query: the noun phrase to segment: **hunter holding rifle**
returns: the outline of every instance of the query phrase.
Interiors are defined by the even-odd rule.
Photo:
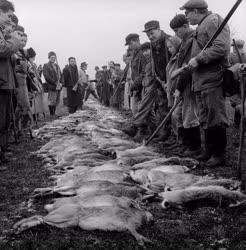
[[[223,21],[222,17],[209,11],[207,3],[203,0],[190,0],[181,7],[181,10],[185,10],[185,14],[188,20],[191,25],[198,25],[196,29],[191,50],[191,58],[188,64],[188,66],[192,73],[192,89],[195,93],[199,119],[200,124],[204,131],[205,139],[205,151],[196,158],[202,161],[206,161],[206,166],[213,167],[223,164],[225,160],[225,151],[227,142],[226,133],[226,128],[228,125],[225,106],[225,99],[223,91],[223,73],[228,63],[228,58],[230,51],[230,31],[228,25],[225,25],[221,31],[209,47],[203,49],[207,43],[219,28]]]

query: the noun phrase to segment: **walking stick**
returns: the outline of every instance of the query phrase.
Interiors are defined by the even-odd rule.
[[[152,140],[162,127],[167,123],[171,116],[174,111],[178,105],[181,101],[181,99],[179,99],[175,98],[175,101],[173,106],[166,116],[165,117],[161,123],[156,129],[153,133],[148,139],[146,142],[144,139],[143,144],[145,146],[147,146]]]
[[[245,127],[245,123],[244,125],[245,119],[245,89],[244,85],[245,83],[245,79],[246,69],[244,65],[241,65],[240,70],[240,74],[241,92],[241,114],[240,133],[240,143],[238,155],[237,166],[237,175],[240,181],[241,180],[242,181],[241,186],[242,190],[246,191],[246,167],[243,167],[242,169],[242,157],[244,146]]]
[[[38,127],[37,114],[36,107],[35,96],[34,94],[33,103],[34,107],[34,111],[35,121],[36,127]]]
[[[13,94],[11,91],[11,109],[13,124],[13,129],[15,141],[15,144],[19,143],[18,142],[18,140],[16,128],[16,122],[14,110],[13,99],[12,100],[13,96]]]
[[[241,180],[243,176],[242,175],[242,156],[244,145],[244,135],[245,131],[244,126],[245,106],[245,96],[244,79],[244,75],[245,73],[243,67],[240,67],[239,71],[240,77],[240,82],[241,100],[241,112],[240,131],[240,141],[238,154],[237,163],[237,176],[239,180]],[[236,44],[235,39],[233,39],[233,44],[239,59],[239,61],[241,64],[243,63],[241,55]]]

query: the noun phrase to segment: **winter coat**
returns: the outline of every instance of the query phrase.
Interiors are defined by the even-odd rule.
[[[209,48],[202,52],[201,53],[202,49],[211,38],[217,30],[223,21],[222,17],[216,14],[210,12],[205,18],[201,21],[196,30],[195,38],[193,42],[191,56],[192,58],[195,57],[199,65],[198,69],[195,69],[192,76],[193,80],[193,89],[195,92],[200,91],[211,88],[215,88],[221,85],[223,81],[223,73],[226,66],[228,66],[228,59],[230,51],[230,32],[229,27],[230,26],[226,25],[217,37]]]
[[[10,40],[5,40],[4,36],[0,28],[0,90],[12,90],[16,87],[15,84],[15,79],[14,72],[11,60],[11,56],[18,51],[20,44],[20,43],[17,39],[13,38],[9,39]]]
[[[53,66],[49,61],[47,64],[44,64],[43,69],[43,75],[48,86],[48,91],[56,91],[57,84],[60,82],[61,82],[61,77],[62,77],[60,68],[57,64],[53,64],[55,65],[55,69]]]

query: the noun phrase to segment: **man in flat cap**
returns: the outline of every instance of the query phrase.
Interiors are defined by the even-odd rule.
[[[175,93],[176,97],[182,97],[182,101],[180,105],[176,108],[172,115],[173,121],[181,120],[183,126],[178,128],[178,138],[180,138],[185,150],[182,155],[189,157],[200,154],[201,145],[200,132],[200,126],[197,112],[196,111],[195,95],[191,89],[192,81],[192,77],[190,72],[184,72],[176,81],[176,88]],[[191,28],[185,15],[179,14],[174,17],[170,22],[170,26],[178,37],[182,40],[180,47],[178,56],[177,61],[177,67],[181,67],[187,64],[191,58],[191,52],[193,40],[194,32]]]
[[[148,136],[153,132],[156,127],[156,123],[157,123],[154,110],[154,106],[156,101],[157,95],[157,85],[152,72],[151,53],[151,47],[149,42],[147,42],[141,45],[141,49],[146,59],[145,73],[142,82],[143,88],[142,95],[142,99],[139,105],[139,107],[138,111],[134,117],[134,121],[133,122],[134,126],[138,128],[137,135],[133,138],[138,141],[143,140],[143,138]]]
[[[191,58],[188,65],[192,72],[192,88],[196,95],[196,99],[200,124],[204,130],[205,138],[205,150],[203,154],[199,155],[198,160],[205,160],[208,167],[212,167],[223,164],[225,157],[224,157],[227,141],[226,132],[226,128],[228,125],[228,120],[226,115],[225,102],[222,83],[223,83],[223,73],[224,69],[228,64],[228,58],[230,51],[230,31],[228,25],[225,26],[209,48],[203,51],[202,50],[206,44],[217,30],[223,21],[221,16],[208,11],[208,4],[203,0],[190,0],[180,9],[185,10],[186,16],[191,25],[198,25],[196,29],[196,35],[192,45]]]
[[[144,31],[147,35],[151,43],[151,58],[153,67],[153,74],[156,81],[156,85],[158,90],[158,100],[156,104],[157,106],[157,117],[158,123],[162,123],[161,122],[168,112],[168,104],[167,95],[163,88],[166,81],[166,67],[170,58],[170,54],[167,48],[166,41],[169,36],[165,32],[161,30],[159,22],[155,20],[151,20],[144,25]],[[170,122],[165,129],[160,130],[158,139],[156,138],[157,141],[161,141],[165,140],[169,137],[171,129],[170,128]]]
[[[48,56],[49,62],[43,65],[43,75],[48,87],[48,98],[49,104],[48,104],[51,117],[52,116],[54,116],[56,111],[56,107],[59,105],[61,88],[62,76],[61,71],[59,66],[56,62],[56,53],[52,51],[48,53]]]
[[[144,75],[146,60],[141,50],[141,46],[140,42],[139,35],[134,33],[130,33],[125,39],[126,43],[125,44],[129,49],[133,51],[133,55],[130,62],[129,66],[131,69],[131,77],[130,75],[131,80],[129,82],[130,86],[130,90],[132,94],[132,112],[134,116],[138,111],[138,106],[141,100],[142,82]],[[131,136],[135,136],[137,132],[137,128],[134,126],[130,126],[123,131]]]
[[[141,50],[141,46],[139,36],[140,35],[132,33],[127,36],[125,45],[133,52],[133,56],[132,56],[130,64],[131,68],[131,76],[132,82],[130,82],[130,92],[131,90],[133,96],[132,101],[133,101],[132,105],[132,109],[133,115],[135,115],[138,109],[138,105],[141,99],[142,84],[142,80],[144,75],[145,64],[146,64],[145,58]]]

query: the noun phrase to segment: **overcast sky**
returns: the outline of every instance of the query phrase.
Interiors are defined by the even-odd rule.
[[[124,45],[125,41],[125,36],[129,33],[139,33],[142,42],[147,41],[146,35],[142,32],[145,22],[155,19],[160,21],[161,28],[169,34],[173,34],[169,27],[170,20],[178,13],[183,13],[179,9],[187,0],[13,0],[16,9],[16,13],[20,20],[20,24],[24,26],[28,37],[28,43],[27,47],[33,47],[37,53],[36,63],[41,64],[47,62],[47,53],[52,50],[56,52],[60,66],[63,67],[67,62],[68,57],[72,56],[76,57],[78,63],[85,61],[89,63],[88,71],[93,78],[95,65],[101,66],[111,60],[122,63],[122,56],[125,52],[126,48]],[[245,27],[246,23],[246,1],[243,1],[229,23],[235,38],[242,38],[246,40],[246,31]],[[237,0],[207,0],[210,10],[220,14],[223,18]]]

